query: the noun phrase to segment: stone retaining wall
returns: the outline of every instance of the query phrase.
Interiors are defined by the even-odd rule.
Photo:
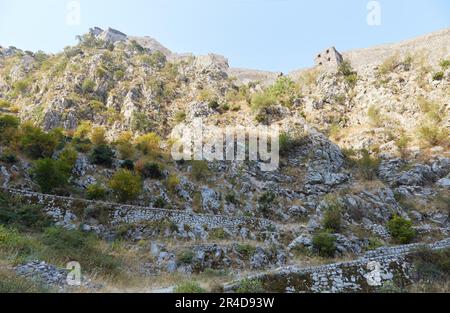
[[[288,292],[372,292],[376,290],[378,286],[388,281],[392,281],[400,285],[405,285],[410,282],[409,273],[411,269],[411,265],[408,261],[407,256],[416,249],[421,246],[427,246],[434,250],[450,248],[450,238],[429,245],[419,244],[415,244],[392,247],[382,248],[369,252],[359,259],[354,261],[338,263],[321,266],[305,268],[289,267],[279,269],[275,271],[261,274],[249,277],[249,279],[255,279],[261,281],[266,291],[281,293]],[[223,286],[226,292],[233,292],[239,287],[240,281]]]
[[[76,198],[64,197],[14,189],[0,188],[0,190],[23,199],[28,203],[33,204],[40,204],[44,206],[44,210],[55,219],[55,222],[68,222],[68,220],[76,223],[75,218],[80,222],[84,219],[84,215],[87,208],[98,211],[97,215],[103,215],[103,220],[101,221],[105,227],[113,227],[122,224],[133,224],[156,221],[167,220],[177,224],[184,224],[192,227],[199,226],[207,226],[208,229],[223,228],[234,234],[239,234],[241,228],[257,231],[275,230],[275,226],[270,220],[244,217],[236,217],[220,215],[198,214],[181,211],[150,208],[138,206],[88,200]]]

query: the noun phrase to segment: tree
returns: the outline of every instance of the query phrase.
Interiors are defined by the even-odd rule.
[[[332,235],[328,233],[324,232],[325,233],[320,233],[315,235],[312,240],[313,248],[313,250],[321,256],[324,257],[333,257],[335,253],[336,247],[336,238]]]
[[[110,186],[117,198],[122,202],[126,202],[134,199],[141,193],[142,189],[142,184],[140,176],[134,174],[130,171],[125,169],[121,169],[115,173],[110,182]]]
[[[103,127],[96,127],[91,130],[90,138],[91,142],[95,145],[104,145],[107,143],[105,134],[106,132],[105,128]]]
[[[416,231],[412,228],[412,222],[401,217],[396,214],[388,223],[388,230],[389,232],[395,240],[402,244],[408,244],[413,240],[416,235]]]
[[[103,165],[109,167],[112,165],[113,159],[115,155],[114,151],[107,145],[100,145],[96,147],[95,147],[91,154],[90,158],[92,163],[99,165]]]
[[[22,128],[22,135],[20,141],[20,145],[23,151],[33,158],[43,158],[52,156],[59,142],[57,133],[46,133],[39,128],[35,127],[30,124],[25,124]]]
[[[50,192],[54,189],[66,185],[69,176],[67,171],[67,167],[60,161],[54,160],[49,158],[45,158],[36,161],[32,172],[33,177],[40,187],[42,192]]]
[[[155,133],[148,133],[148,134],[140,136],[137,140],[137,148],[145,154],[159,152],[160,148],[160,142],[161,140],[159,136]]]

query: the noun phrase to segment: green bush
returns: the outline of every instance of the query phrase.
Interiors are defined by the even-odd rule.
[[[39,230],[50,225],[52,220],[44,213],[42,207],[38,205],[27,205],[22,203],[15,198],[3,193],[0,193],[0,224],[7,225],[15,228],[19,230]]]
[[[120,70],[116,70],[114,73],[114,79],[117,80],[121,80],[125,77],[125,73],[124,71],[119,69]]]
[[[104,252],[99,245],[99,239],[93,233],[85,233],[79,230],[68,230],[61,228],[52,227],[46,229],[42,237],[42,243],[46,245],[47,248],[45,252],[48,258],[55,258],[61,262],[66,263],[74,260],[80,263],[85,270],[92,273],[99,271],[109,275],[114,275],[119,273],[121,264],[120,260]]]
[[[89,79],[85,79],[82,84],[81,90],[82,88],[82,93],[85,94],[92,93],[94,91],[95,87],[95,82]]]
[[[130,125],[133,131],[137,131],[142,132],[142,133],[147,132],[152,129],[153,125],[153,124],[149,117],[144,113],[138,112],[134,112],[131,119],[131,125]]]
[[[433,80],[437,81],[441,81],[444,77],[445,74],[443,74],[445,73],[441,71],[436,73],[433,76]]]
[[[275,193],[271,191],[266,191],[268,192],[264,192],[258,199],[258,209],[265,215],[267,215],[269,209],[274,202],[276,198],[276,197]]]
[[[279,78],[278,78],[276,82],[266,90],[266,93],[269,97],[274,99],[282,105],[288,107],[292,105],[295,100],[299,95],[299,87],[291,78],[284,76]]]
[[[380,112],[380,110],[373,105],[371,105],[368,110],[367,114],[371,124],[376,127],[380,127],[381,126],[383,122],[383,118]]]
[[[19,294],[28,293],[48,293],[52,291],[49,288],[43,284],[35,280],[32,280],[18,276],[15,272],[11,271],[4,270],[0,270],[0,293],[4,294],[7,293],[21,293]]]
[[[26,79],[18,81],[13,84],[13,90],[16,92],[23,94],[27,91],[31,83],[32,82],[28,79]]]
[[[142,178],[160,179],[164,178],[162,166],[161,165],[157,163],[152,162],[150,163],[146,163],[144,166],[141,170],[141,175],[144,177]]]
[[[142,189],[142,185],[141,178],[130,171],[122,169],[115,173],[110,182],[110,186],[113,191],[118,199],[123,202],[133,200],[141,193]]]
[[[325,232],[321,233],[319,233],[313,236],[312,243],[313,247],[313,251],[322,257],[334,257],[336,249],[336,240],[335,236]]]
[[[2,99],[0,99],[0,108],[7,108],[11,107],[11,103],[9,101]]]
[[[11,115],[0,115],[0,132],[4,133],[3,132],[7,129],[10,128],[17,129],[20,124],[20,120],[16,117]]]
[[[113,159],[115,155],[114,151],[107,145],[99,145],[94,148],[90,156],[90,159],[93,164],[102,165],[109,167],[112,165]]]
[[[441,60],[440,63],[440,65],[444,71],[448,69],[450,66],[450,60]]]
[[[191,172],[192,177],[196,180],[199,181],[204,180],[208,178],[210,174],[210,169],[209,171],[208,163],[205,161],[195,160],[191,162],[192,167]]]
[[[450,134],[449,130],[434,123],[428,122],[418,128],[418,134],[420,139],[424,141],[428,145],[434,146],[437,145],[449,145],[449,138]]]
[[[364,178],[368,180],[372,180],[376,178],[379,166],[381,161],[377,158],[376,157],[372,157],[368,151],[364,149],[361,151],[362,157],[356,161],[356,164],[360,172],[363,177]]]
[[[252,257],[256,250],[257,249],[253,246],[249,244],[237,244],[236,249],[237,252],[244,258],[248,260],[249,259]]]
[[[424,247],[414,252],[410,257],[412,261],[414,270],[414,275],[416,279],[428,282],[433,281],[448,281],[450,277],[450,249],[446,249],[438,251],[434,251],[428,248]]]
[[[120,166],[122,169],[126,169],[132,171],[134,170],[134,162],[131,160],[124,160]]]
[[[31,171],[32,176],[39,186],[42,192],[52,192],[56,188],[62,187],[66,185],[68,181],[69,175],[66,164],[63,164],[61,161],[48,158],[44,158],[36,161]]]
[[[181,123],[185,121],[186,119],[186,112],[184,111],[179,111],[175,114],[174,119],[176,123]]]
[[[29,156],[35,159],[40,158],[51,157],[59,143],[58,136],[54,133],[46,133],[39,128],[28,124],[22,126],[22,135],[20,139],[20,146],[23,151]]]
[[[175,293],[185,293],[189,294],[204,293],[206,292],[197,282],[193,281],[188,281],[190,282],[186,282],[178,284],[174,289]]]
[[[342,220],[342,208],[340,204],[336,202],[332,202],[334,203],[329,204],[324,214],[323,222],[323,226],[327,231],[336,232],[334,233],[340,232],[341,228]]]
[[[10,151],[5,149],[5,150],[0,156],[0,162],[2,162],[10,164],[14,164],[18,162],[18,158]]]
[[[277,101],[275,97],[271,95],[269,95],[265,93],[258,93],[254,95],[253,96],[251,100],[251,105],[252,109],[256,111],[262,109],[272,106],[277,104]]]
[[[191,264],[194,257],[194,252],[190,250],[186,250],[177,255],[177,263],[179,264],[183,264],[187,265]]]
[[[392,219],[388,222],[387,227],[389,232],[394,239],[396,241],[402,244],[408,244],[414,239],[416,235],[416,231],[413,229],[412,222],[401,217],[395,214]]]
[[[162,197],[159,197],[154,201],[153,206],[157,208],[165,208],[167,204],[166,200]]]
[[[229,234],[222,228],[215,228],[209,232],[209,238],[213,240],[224,240],[229,238]]]
[[[102,185],[98,184],[92,184],[87,187],[86,194],[87,198],[91,200],[101,200],[105,198],[106,196],[106,190]]]
[[[256,279],[250,279],[246,278],[241,281],[236,291],[238,293],[264,293],[265,291],[261,281]]]

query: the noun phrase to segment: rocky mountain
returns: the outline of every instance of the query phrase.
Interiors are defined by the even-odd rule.
[[[176,285],[187,288],[180,281],[197,279],[202,287],[216,290],[232,280],[257,273],[251,277],[264,277],[264,286],[271,275],[258,274],[282,266],[306,267],[350,258],[360,259],[373,249],[414,242],[431,244],[448,237],[450,228],[450,29],[400,43],[342,53],[334,65],[318,64],[314,67],[286,74],[231,68],[226,57],[214,54],[202,56],[174,53],[151,37],[133,37],[112,29],[96,28],[78,38],[80,43],[55,54],[0,47],[0,154],[0,210],[0,237],[29,236],[28,249],[21,250],[11,242],[0,245],[1,264],[21,264],[15,271],[21,276],[44,275],[47,283],[66,291],[61,270],[48,264],[64,267],[66,261],[77,261],[90,267],[84,288],[111,291],[134,289],[149,290]],[[264,172],[255,160],[235,161],[174,161],[169,150],[186,129],[196,129],[196,118],[202,118],[204,126],[239,126],[254,129],[261,124],[280,127],[281,161],[276,171]],[[136,286],[106,279],[110,273],[132,277],[147,277]],[[277,276],[276,290],[309,290],[304,286],[291,286]],[[71,259],[64,258],[59,239],[73,245]],[[254,283],[248,286],[245,279],[232,288],[256,288],[258,278],[252,278]],[[407,275],[403,270],[382,277],[384,283],[391,281],[395,275]],[[48,218],[51,225],[44,227],[36,221]],[[409,284],[415,286],[420,279],[408,278]],[[30,205],[39,209],[27,215]],[[175,281],[171,275],[176,272],[182,277]],[[339,279],[339,269],[332,279]]]

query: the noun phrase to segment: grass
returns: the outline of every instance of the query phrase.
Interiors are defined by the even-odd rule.
[[[0,272],[0,293],[48,293],[52,291],[50,288],[41,283],[37,281],[28,279],[18,276],[12,271],[2,269]]]

